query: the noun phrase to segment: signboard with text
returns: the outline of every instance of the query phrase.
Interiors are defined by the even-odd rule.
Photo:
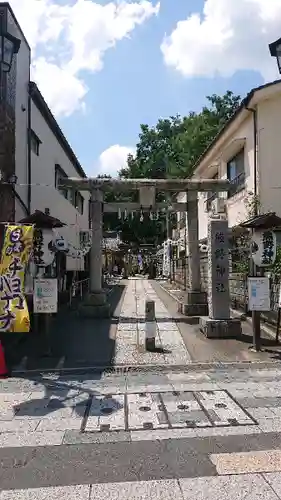
[[[33,301],[34,313],[42,313],[49,314],[57,312],[58,296],[58,292],[57,279],[52,278],[48,279],[44,278],[42,279],[34,279],[34,290]]]
[[[248,279],[248,288],[249,304],[248,309],[254,311],[270,311],[270,291],[269,278],[265,277],[252,277]]]

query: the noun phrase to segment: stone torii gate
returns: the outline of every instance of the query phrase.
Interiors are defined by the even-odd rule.
[[[63,186],[91,192],[92,244],[90,255],[90,287],[89,294],[81,306],[80,311],[83,315],[93,317],[103,317],[109,315],[109,308],[104,290],[102,288],[102,249],[103,227],[103,213],[123,211],[131,212],[139,210],[155,212],[167,207],[167,203],[157,203],[155,196],[157,192],[167,192],[172,193],[187,192],[187,203],[172,203],[172,209],[176,212],[187,212],[188,228],[189,263],[189,289],[185,300],[187,315],[207,315],[207,300],[206,293],[201,291],[200,262],[200,257],[198,237],[198,192],[225,192],[229,190],[230,184],[228,180],[218,179],[195,180],[181,179],[138,179],[66,178],[63,182]],[[139,191],[139,203],[113,203],[108,204],[103,202],[104,193],[108,191],[124,192],[133,191]]]

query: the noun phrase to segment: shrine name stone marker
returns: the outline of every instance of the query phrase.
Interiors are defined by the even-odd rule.
[[[209,317],[212,319],[230,319],[230,306],[229,283],[229,256],[228,233],[228,224],[227,220],[211,219],[208,226],[208,266],[209,270],[208,281],[208,291]]]
[[[224,219],[220,219],[210,218],[208,225],[208,267],[209,271],[208,280],[208,295],[209,317],[201,317],[199,322],[201,331],[209,338],[223,338],[236,337],[241,335],[241,321],[230,317],[229,271],[229,242],[228,221]]]

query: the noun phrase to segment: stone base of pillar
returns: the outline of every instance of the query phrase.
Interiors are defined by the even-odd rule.
[[[110,306],[107,301],[107,297],[105,291],[98,291],[96,292],[90,292],[86,297],[83,303],[79,304],[78,310],[79,314],[83,317],[94,318],[108,318],[110,315]]]
[[[196,291],[191,291],[186,294],[183,304],[182,302],[182,314],[189,316],[204,316],[208,315],[208,309],[207,296],[206,292]]]
[[[219,338],[223,339],[230,338],[238,338],[242,335],[241,320],[238,318],[233,318],[222,320],[218,320],[207,317],[199,317],[199,327],[201,332],[208,338],[213,338],[217,339]]]

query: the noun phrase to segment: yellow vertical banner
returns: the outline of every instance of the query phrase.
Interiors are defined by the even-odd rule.
[[[0,268],[0,332],[30,332],[30,321],[28,308],[24,293],[24,286],[25,270],[30,257],[33,245],[33,237],[34,227],[32,226],[11,224],[6,226],[5,234],[1,257]]]

